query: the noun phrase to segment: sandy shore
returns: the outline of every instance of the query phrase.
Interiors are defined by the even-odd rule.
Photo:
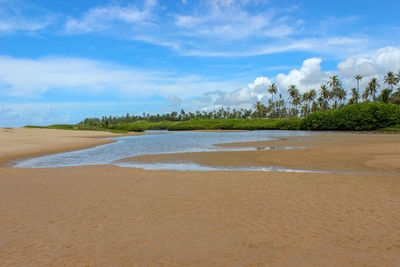
[[[400,175],[400,135],[378,134],[350,134],[346,135],[326,135],[303,137],[286,137],[282,140],[272,141],[250,142],[223,144],[218,145],[228,147],[252,147],[255,151],[205,152],[183,153],[138,156],[122,160],[122,161],[151,162],[179,162],[187,161],[207,166],[227,168],[234,166],[237,167],[259,167],[272,166],[300,170],[344,172],[361,174]],[[296,149],[279,149],[284,147],[292,147]]]
[[[354,171],[362,167],[382,175],[355,175],[260,172],[200,172],[150,171],[112,166],[85,166],[65,168],[38,169],[0,168],[0,266],[8,266],[188,266],[400,266],[400,182],[396,160],[400,153],[398,135],[361,135],[357,138],[345,136],[318,137],[320,141],[292,141],[307,143],[314,142],[313,148],[293,150],[301,154],[288,159],[294,162],[305,156],[303,166],[312,167],[311,157],[320,162],[328,161],[330,169],[345,166],[343,158],[358,157],[346,165],[355,164]],[[23,130],[15,129],[14,135],[0,145],[0,152],[3,160],[31,153],[48,153],[50,147],[46,147],[47,129],[33,131],[24,136]],[[70,137],[76,132],[58,131],[51,134],[55,140],[53,148],[61,150],[105,141],[97,137],[110,134],[79,132],[80,136]],[[257,153],[257,160],[264,162],[289,156],[286,151],[248,151],[245,158]],[[229,160],[246,161],[237,154]],[[0,132],[0,141],[5,134]],[[56,144],[66,144],[56,148]]]
[[[41,155],[82,149],[104,144],[113,142],[115,141],[106,138],[118,137],[122,135],[109,132],[95,131],[81,131],[29,128],[0,128],[0,165],[4,165],[14,159]],[[131,133],[128,135],[139,135],[144,133]]]

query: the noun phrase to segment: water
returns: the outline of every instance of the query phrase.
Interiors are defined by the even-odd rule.
[[[126,167],[134,167],[148,169],[198,170],[262,170],[266,171],[283,170],[287,169],[268,166],[261,168],[213,168],[199,165],[189,162],[161,163],[117,162],[124,158],[144,155],[191,152],[253,150],[261,148],[250,148],[248,147],[234,148],[214,146],[214,144],[224,143],[254,141],[275,140],[282,137],[320,135],[322,132],[290,131],[282,131],[254,131],[232,132],[181,132],[151,131],[149,135],[130,136],[115,138],[110,138],[117,141],[116,142],[87,149],[49,155],[23,160],[15,164],[14,167],[31,168],[37,168],[60,167],[84,165],[111,164]],[[266,147],[260,149],[277,149],[276,147]],[[279,147],[278,149],[288,149],[284,147]],[[290,170],[293,171],[302,171],[300,170]]]

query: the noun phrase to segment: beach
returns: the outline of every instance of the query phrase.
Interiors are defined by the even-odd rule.
[[[252,151],[192,153],[135,157],[135,160],[165,162],[185,159],[197,163],[212,166],[263,166],[267,164],[295,169],[321,171],[314,173],[236,171],[154,171],[108,165],[31,169],[5,167],[10,161],[31,156],[85,148],[112,142],[106,138],[118,135],[102,132],[52,130],[48,129],[0,128],[0,246],[0,266],[7,266],[191,266],[400,266],[400,135],[378,134],[329,135],[260,142],[228,144],[223,146],[250,146],[261,149]],[[292,150],[262,150],[268,146],[281,147],[285,146],[298,147]]]

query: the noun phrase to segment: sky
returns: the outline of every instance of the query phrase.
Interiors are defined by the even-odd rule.
[[[286,98],[288,85],[295,84],[301,92],[317,89],[333,75],[339,75],[347,91],[356,86],[353,76],[358,73],[364,76],[360,84],[361,89],[374,76],[380,80],[383,89],[383,76],[389,71],[400,72],[400,1],[342,0],[331,1],[297,0],[179,0],[95,1],[75,0],[65,1],[43,0],[0,0],[0,126],[47,125],[52,124],[77,123],[87,117],[148,113],[152,114],[176,111],[214,110],[222,107],[241,108],[252,108],[258,100],[266,104],[269,97],[267,89],[271,83],[276,83],[282,96]]]

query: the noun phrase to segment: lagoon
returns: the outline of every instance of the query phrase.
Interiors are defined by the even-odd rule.
[[[86,149],[43,156],[22,160],[15,163],[13,167],[30,168],[47,168],[86,165],[112,164],[124,167],[131,167],[147,169],[184,170],[200,171],[203,170],[250,170],[273,171],[299,171],[303,172],[306,170],[290,170],[274,166],[266,166],[262,168],[214,168],[195,164],[188,162],[164,163],[141,163],[132,161],[126,162],[119,162],[119,160],[126,158],[144,155],[193,152],[227,151],[252,150],[256,148],[244,147],[225,147],[215,146],[215,144],[240,142],[255,141],[264,141],[280,139],[285,137],[308,136],[326,134],[330,132],[322,132],[275,130],[263,130],[265,131],[209,132],[199,132],[185,131],[181,132],[161,131],[147,131],[148,134],[137,136],[128,136],[112,138],[115,142]],[[289,147],[266,147],[262,149],[292,149]]]

